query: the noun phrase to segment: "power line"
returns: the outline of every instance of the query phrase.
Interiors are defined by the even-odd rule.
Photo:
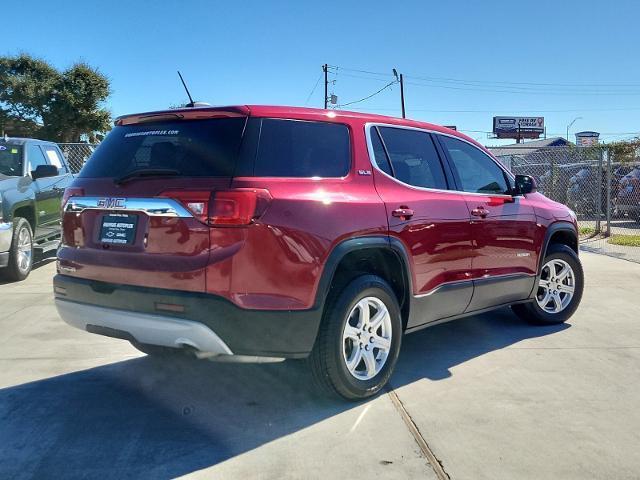
[[[533,108],[529,109],[511,109],[505,110],[501,109],[485,110],[441,110],[418,107],[409,109],[414,112],[439,113],[488,113],[495,114],[501,112],[508,112],[509,114],[524,113],[532,114],[533,113],[561,113],[584,112],[606,112],[629,111],[640,111],[640,107],[607,108],[597,109],[580,108],[572,109],[568,109],[542,110]],[[360,108],[356,107],[356,109],[369,109],[383,111],[394,111],[397,109],[388,107],[369,106]]]
[[[567,96],[573,95],[580,96],[599,96],[640,95],[640,91],[628,91],[608,92],[604,91],[600,92],[592,91],[561,91],[539,90],[530,90],[516,89],[516,87],[510,87],[513,89],[495,88],[488,88],[462,87],[451,85],[428,84],[417,82],[405,82],[415,86],[435,88],[441,88],[462,91],[483,92],[500,93],[517,94]]]
[[[441,77],[416,76],[405,75],[406,78],[415,80],[405,83],[423,87],[443,88],[447,89],[499,93],[530,94],[561,95],[604,95],[608,96],[627,95],[640,95],[637,89],[629,90],[629,87],[640,87],[640,84],[598,84],[594,83],[584,84],[518,82],[469,80]],[[392,74],[335,66],[328,66],[332,71],[339,72],[345,76],[371,80],[384,81],[389,78]],[[356,75],[344,72],[353,72],[365,75]],[[548,87],[555,87],[554,91]],[[604,88],[608,89],[600,90],[593,90]]]
[[[485,80],[467,80],[454,78],[421,76],[417,75],[410,78],[420,79],[418,80],[445,82],[482,85],[509,85],[524,86],[518,88],[539,87],[549,87],[549,86],[565,88],[565,87],[578,88],[592,88],[611,87],[615,88],[640,87],[640,84],[636,83],[554,83],[532,82],[498,81],[493,80],[489,81]]]
[[[387,77],[392,77],[393,75],[388,73],[372,72],[371,71],[354,69],[331,65],[328,65],[328,68],[336,70],[343,70],[374,75],[386,76]]]
[[[340,108],[342,107],[355,104],[369,99],[377,95],[388,88],[397,83],[399,82],[395,80],[391,81],[393,82],[390,82],[380,89],[373,93],[361,99],[349,102],[342,104],[336,106]]]
[[[308,96],[304,104],[304,106],[307,106],[309,101],[316,89],[319,83],[322,78],[323,74],[323,72],[321,72],[317,79],[314,86]]]
[[[577,87],[579,88],[594,87],[598,88],[603,87],[612,87],[616,88],[623,87],[640,87],[640,83],[554,83],[532,82],[499,81],[491,80],[474,80],[445,77],[436,77],[421,75],[404,75],[408,78],[413,78],[419,80],[444,82],[461,83],[466,84],[468,83],[482,85],[513,85],[534,86],[547,87],[551,86],[562,87]],[[331,68],[354,72],[387,77],[391,76],[391,74],[380,72],[375,72],[338,66],[328,66]]]

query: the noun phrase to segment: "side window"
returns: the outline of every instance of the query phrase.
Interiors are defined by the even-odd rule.
[[[448,152],[460,179],[462,190],[466,192],[496,194],[503,194],[507,193],[509,189],[505,175],[501,168],[487,155],[479,149],[466,142],[447,136],[439,136],[440,140]]]
[[[33,171],[40,165],[47,165],[48,163],[43,152],[39,145],[29,144],[27,150],[27,174],[29,174]]]
[[[345,125],[325,122],[315,122],[280,119],[265,119],[262,122],[257,154],[254,167],[254,176],[295,177],[341,177],[348,174],[350,165],[350,147],[349,130]]]
[[[371,127],[370,132],[370,138],[372,145],[374,153],[374,160],[377,166],[383,171],[392,177],[393,175],[389,161],[389,160],[385,151],[378,132],[377,127]]]
[[[58,167],[59,171],[61,175],[68,173],[66,166],[61,157],[60,153],[55,147],[45,146],[41,148],[43,148],[50,164]]]
[[[389,155],[394,176],[399,180],[410,185],[427,188],[446,189],[447,185],[444,172],[436,149],[430,134],[422,131],[388,127],[379,127],[380,134]]]

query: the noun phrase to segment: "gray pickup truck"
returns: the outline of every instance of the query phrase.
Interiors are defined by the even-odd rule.
[[[61,234],[60,215],[60,206],[64,190],[73,180],[67,162],[58,146],[54,143],[33,139],[0,137],[0,276],[7,280],[23,280],[30,273],[33,263],[34,253],[42,253],[57,248]]]

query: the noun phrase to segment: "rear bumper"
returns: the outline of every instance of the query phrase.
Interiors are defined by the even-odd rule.
[[[64,300],[56,298],[55,302],[59,315],[69,324],[80,329],[109,336],[137,341],[141,343],[178,348],[189,346],[201,352],[213,355],[232,355],[233,353],[225,343],[212,331],[200,323],[186,320],[101,307]]]
[[[95,333],[156,345],[177,347],[190,346],[208,355],[234,355],[266,357],[302,358],[307,356],[313,347],[320,322],[321,313],[318,309],[277,311],[273,310],[243,310],[222,297],[208,294],[115,284],[75,278],[59,274],[54,277],[56,304],[60,316],[72,326]],[[157,309],[158,304],[183,305],[184,312],[172,313]]]

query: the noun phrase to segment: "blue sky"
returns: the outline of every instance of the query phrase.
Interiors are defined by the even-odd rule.
[[[112,80],[113,93],[107,104],[114,115],[164,108],[187,100],[175,72],[181,69],[195,98],[215,104],[250,103],[304,105],[318,79],[324,62],[342,68],[332,69],[330,90],[344,103],[360,99],[383,87],[392,77],[353,71],[379,72],[390,76],[392,67],[405,74],[408,117],[440,124],[453,124],[485,144],[498,144],[483,132],[490,131],[492,115],[545,115],[548,135],[564,134],[569,121],[580,116],[571,131],[594,130],[604,133],[604,141],[628,138],[640,131],[640,89],[639,34],[640,3],[628,1],[465,1],[451,2],[405,1],[288,1],[107,1],[99,2],[23,0],[4,14],[1,54],[27,52],[46,59],[62,69],[81,59],[97,67]],[[348,108],[399,116],[399,88],[394,86],[368,100]],[[320,80],[307,105],[322,106],[323,87]]]

